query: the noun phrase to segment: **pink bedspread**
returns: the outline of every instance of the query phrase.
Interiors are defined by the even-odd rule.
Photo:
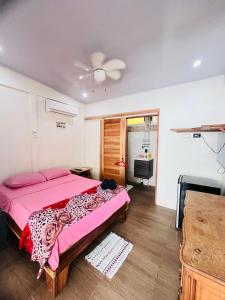
[[[79,194],[82,192],[99,184],[101,182],[70,174],[70,175],[55,179],[31,186],[18,189],[10,189],[0,184],[0,207],[12,217],[19,227],[23,230],[31,213],[52,204]],[[103,223],[115,212],[127,202],[130,202],[127,192],[124,190],[90,214],[62,231],[59,236],[55,244],[48,262],[53,270],[57,269],[59,262],[59,255],[64,252],[76,242]]]

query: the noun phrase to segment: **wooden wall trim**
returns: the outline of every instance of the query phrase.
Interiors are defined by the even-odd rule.
[[[126,159],[126,150],[127,132],[127,122],[126,118],[121,118],[121,125],[120,144],[121,151],[120,154],[120,158],[123,162],[127,162]],[[124,186],[126,186],[126,168],[122,167],[122,169],[120,166],[120,175],[122,179],[123,177],[122,184]]]
[[[84,118],[84,120],[95,120],[102,119],[113,118],[130,117],[141,116],[141,115],[145,116],[150,115],[154,116],[155,115],[157,116],[159,113],[160,109],[158,108],[156,109],[149,109],[138,111],[125,112],[121,113],[111,114],[106,115],[90,116]]]

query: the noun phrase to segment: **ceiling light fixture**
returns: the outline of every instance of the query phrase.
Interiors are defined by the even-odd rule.
[[[202,61],[200,60],[195,60],[192,66],[194,68],[198,68],[202,63]]]
[[[88,96],[87,92],[83,92],[82,95],[83,98],[87,98]]]
[[[81,80],[84,78],[83,75],[80,75],[78,78]]]
[[[96,69],[93,74],[94,74],[94,80],[98,83],[99,83],[103,82],[106,78],[106,74],[105,70],[100,68],[101,69]]]

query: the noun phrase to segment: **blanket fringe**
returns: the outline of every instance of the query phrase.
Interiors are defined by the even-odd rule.
[[[38,278],[39,280],[42,275],[44,270],[44,266],[43,266],[41,267],[40,268],[37,276],[37,280]]]

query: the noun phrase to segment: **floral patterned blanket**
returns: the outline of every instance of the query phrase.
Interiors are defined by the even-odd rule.
[[[37,278],[39,279],[47,262],[57,238],[60,232],[65,228],[76,222],[87,215],[117,194],[121,191],[122,187],[118,187],[114,190],[104,190],[99,186],[97,186],[69,199],[64,200],[35,212],[31,214],[21,236],[20,243],[20,249],[25,248],[31,255],[31,261],[39,261],[40,267]]]

